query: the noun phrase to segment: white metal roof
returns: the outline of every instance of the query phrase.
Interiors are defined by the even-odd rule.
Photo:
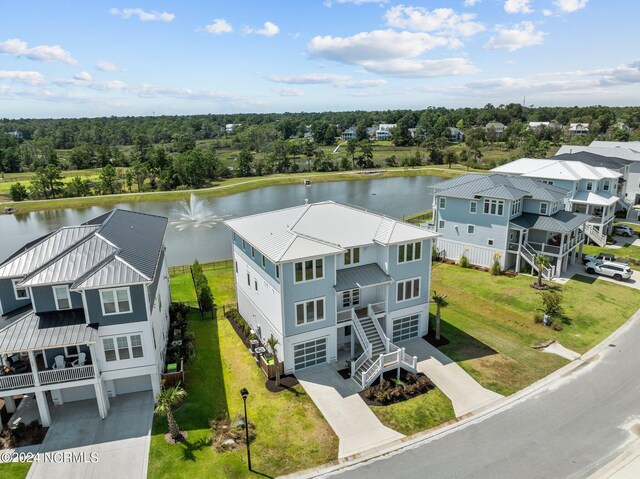
[[[604,156],[624,159],[630,161],[640,161],[640,152],[630,148],[616,147],[585,146],[578,145],[562,145],[556,154],[556,155],[579,152],[582,151],[589,152]]]
[[[617,197],[609,194],[601,193],[596,193],[592,191],[588,192],[584,191],[580,191],[574,195],[574,197],[570,201],[574,203],[595,205],[602,206],[609,206],[616,203],[620,199]]]
[[[142,283],[149,281],[147,279],[118,257],[110,256],[104,261],[91,271],[76,281],[72,287],[73,290],[97,288],[108,286]]]
[[[340,253],[347,248],[375,243],[390,244],[433,238],[438,235],[415,226],[354,207],[340,204],[332,201],[318,203],[289,208],[230,220],[225,222],[231,229],[275,263],[316,256]]]
[[[524,158],[520,158],[492,169],[491,172],[506,174],[515,174],[520,175],[552,164],[556,160],[548,159]]]
[[[627,142],[613,141],[603,141],[593,140],[589,146],[594,147],[622,148],[626,148],[635,150],[640,152],[640,141],[631,141]]]
[[[572,181],[583,180],[597,180],[605,178],[618,178],[624,175],[604,167],[594,167],[578,161],[570,161],[547,159],[541,159],[523,158],[490,170],[493,172],[507,174],[518,174],[524,177],[537,178],[555,180],[568,180]]]

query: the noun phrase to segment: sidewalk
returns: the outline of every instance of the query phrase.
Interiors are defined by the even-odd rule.
[[[640,477],[640,440],[637,440],[619,456],[590,477],[588,479],[635,479]]]

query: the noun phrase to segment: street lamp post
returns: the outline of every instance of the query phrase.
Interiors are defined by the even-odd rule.
[[[244,417],[246,437],[247,454],[248,462],[248,470],[250,471],[252,470],[251,465],[250,447],[249,432],[246,401],[249,394],[248,390],[246,388],[242,388],[240,392],[243,399],[244,405]]]

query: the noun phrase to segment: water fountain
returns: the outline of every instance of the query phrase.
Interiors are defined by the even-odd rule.
[[[174,212],[179,218],[171,222],[179,232],[189,228],[199,228],[197,227],[211,228],[227,216],[219,216],[207,209],[207,205],[194,194],[192,193],[188,202],[182,199],[181,208],[174,209]]]

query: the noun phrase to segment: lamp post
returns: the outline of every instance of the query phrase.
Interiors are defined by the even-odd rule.
[[[244,417],[246,437],[247,454],[248,462],[248,470],[250,471],[252,470],[251,465],[250,447],[249,432],[246,401],[249,394],[248,390],[246,388],[242,388],[240,392],[243,399],[244,407]]]

